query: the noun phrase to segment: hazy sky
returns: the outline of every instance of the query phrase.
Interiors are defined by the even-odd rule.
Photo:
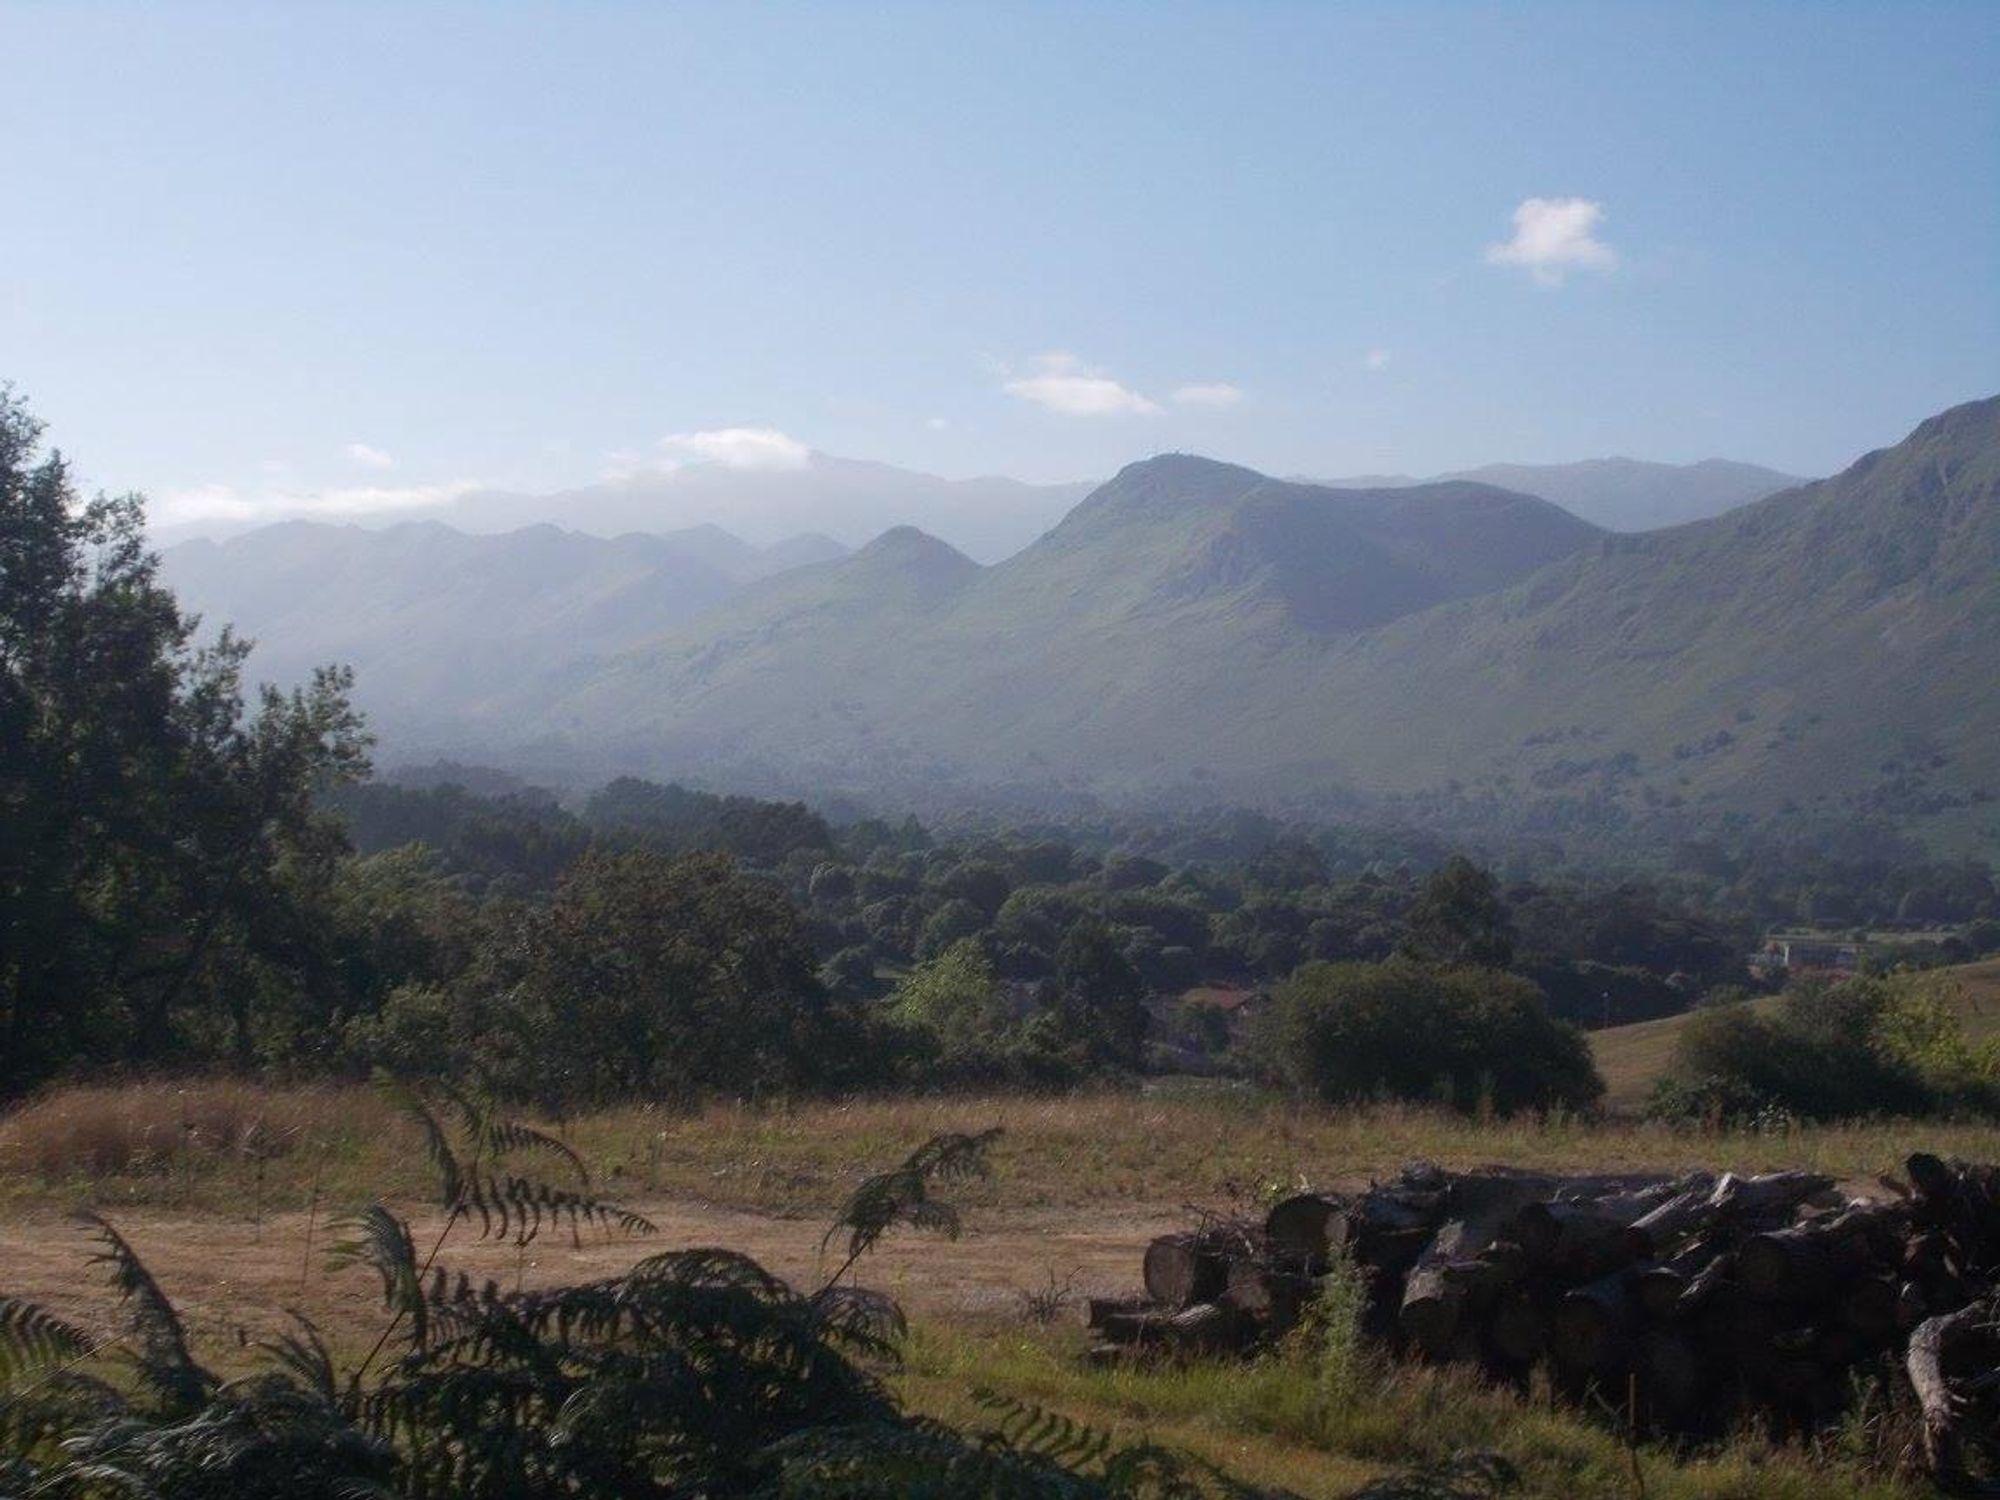
[[[1086,478],[1161,449],[1197,450],[1279,472],[1437,471],[1490,460],[1733,456],[1809,474],[1831,470],[1945,405],[2000,390],[2000,3],[963,5],[247,4],[0,4],[0,127],[11,179],[0,213],[0,365],[95,485],[141,488],[184,511],[256,512],[275,496],[324,495],[378,509],[471,484],[558,488],[669,461],[789,464],[807,447],[958,475]]]

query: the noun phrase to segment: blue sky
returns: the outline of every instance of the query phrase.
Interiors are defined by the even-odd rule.
[[[1288,473],[1433,472],[1489,460],[1733,456],[1805,473],[1828,472],[1943,406],[2000,390],[2000,4],[967,4],[0,5],[0,127],[11,172],[0,239],[0,374],[30,399],[90,483],[254,511],[274,495],[353,494],[377,509],[459,484],[560,487],[663,461],[790,462],[799,445],[954,474],[1096,477],[1149,452],[1185,448]]]

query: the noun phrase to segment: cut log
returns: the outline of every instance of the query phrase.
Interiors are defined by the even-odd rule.
[[[1797,1171],[1787,1171],[1742,1178],[1725,1172],[1711,1195],[1713,1206],[1736,1222],[1753,1225],[1768,1221],[1779,1222],[1790,1217],[1800,1204],[1830,1192],[1834,1180],[1824,1175]]]
[[[1096,1298],[1086,1298],[1086,1327],[1093,1330],[1101,1330],[1110,1318],[1123,1314],[1139,1313],[1151,1309],[1152,1304],[1144,1298]]]
[[[1162,1342],[1168,1335],[1167,1331],[1177,1311],[1152,1305],[1126,1311],[1114,1311],[1106,1314],[1099,1329],[1105,1341],[1129,1345],[1137,1345]]]
[[[1142,1281],[1151,1300],[1175,1310],[1212,1301],[1224,1292],[1227,1281],[1227,1261],[1225,1251],[1217,1236],[1207,1233],[1178,1233],[1158,1237],[1149,1244],[1142,1263]]]
[[[1634,1366],[1649,1425],[1670,1430],[1684,1430],[1693,1420],[1706,1398],[1711,1377],[1692,1338],[1676,1328],[1655,1328],[1647,1330],[1639,1338]]]
[[[1715,1181],[1699,1173],[1700,1179],[1654,1206],[1631,1223],[1627,1232],[1635,1258],[1661,1257],[1680,1240],[1706,1227],[1716,1219],[1718,1210],[1714,1200]]]
[[[1536,1298],[1526,1290],[1516,1290],[1503,1297],[1494,1312],[1488,1327],[1488,1340],[1494,1359],[1504,1366],[1525,1367],[1533,1364],[1544,1353],[1547,1336],[1547,1319]]]
[[[1634,1268],[1634,1293],[1639,1299],[1644,1314],[1650,1321],[1663,1322],[1685,1317],[1697,1310],[1700,1302],[1688,1300],[1698,1277],[1722,1257],[1717,1246],[1704,1239],[1685,1244],[1670,1260]],[[1728,1272],[1725,1267],[1713,1275],[1710,1283]]]
[[[1879,1348],[1892,1342],[1898,1333],[1899,1283],[1890,1274],[1859,1277],[1841,1289],[1836,1300],[1841,1322],[1865,1347]]]
[[[1940,1489],[1963,1490],[1967,1480],[1957,1405],[1946,1375],[1945,1365],[1956,1345],[1965,1339],[1992,1310],[1975,1302],[1946,1315],[1925,1319],[1911,1334],[1904,1365],[1918,1400],[1923,1420],[1922,1444],[1925,1468]],[[1921,1194],[1926,1188],[1915,1156],[1910,1161],[1911,1176]]]
[[[1781,1229],[1748,1235],[1737,1249],[1737,1278],[1749,1295],[1770,1301],[1817,1302],[1835,1294],[1846,1281],[1892,1265],[1893,1250],[1901,1247],[1895,1231],[1907,1216],[1900,1204],[1857,1204],[1838,1214]]]
[[[1558,1363],[1575,1373],[1601,1378],[1620,1372],[1627,1364],[1629,1338],[1639,1323],[1639,1307],[1631,1292],[1630,1277],[1622,1270],[1564,1294],[1557,1306],[1550,1335],[1550,1351]]]
[[[1406,1276],[1398,1320],[1402,1333],[1422,1352],[1435,1358],[1450,1357],[1458,1341],[1461,1319],[1471,1296],[1497,1290],[1503,1282],[1491,1274],[1493,1266],[1476,1264],[1504,1224],[1510,1222],[1525,1204],[1548,1193],[1550,1179],[1521,1175],[1463,1178],[1453,1185],[1453,1210],[1457,1216],[1442,1226]]]
[[[1223,1300],[1233,1309],[1263,1322],[1273,1333],[1282,1333],[1295,1326],[1303,1309],[1317,1288],[1312,1277],[1278,1267],[1266,1259],[1240,1258],[1229,1264]]]
[[[1621,1197],[1583,1202],[1539,1202],[1527,1204],[1513,1219],[1510,1232],[1520,1245],[1530,1265],[1537,1270],[1567,1280],[1594,1280],[1634,1260],[1635,1246],[1628,1232],[1637,1211],[1643,1211],[1647,1201]]]
[[[1652,1264],[1633,1268],[1631,1273],[1634,1292],[1646,1320],[1655,1323],[1664,1323],[1674,1318],[1691,1279],[1685,1272],[1670,1264]]]
[[[1355,1222],[1342,1200],[1316,1193],[1304,1193],[1281,1200],[1267,1214],[1264,1226],[1265,1240],[1275,1261],[1290,1270],[1310,1275],[1323,1274],[1333,1254],[1347,1249]]]
[[[1218,1303],[1200,1303],[1176,1313],[1169,1322],[1167,1333],[1168,1341],[1177,1352],[1188,1354],[1212,1354],[1237,1351],[1245,1345],[1247,1331],[1242,1320],[1230,1309]]]

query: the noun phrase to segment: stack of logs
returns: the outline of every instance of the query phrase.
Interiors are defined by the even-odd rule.
[[[1523,1383],[1538,1365],[1559,1393],[1608,1400],[1640,1430],[1665,1434],[1709,1434],[1748,1414],[1793,1431],[1823,1422],[1851,1399],[1857,1373],[1903,1367],[1925,1415],[1927,1456],[1942,1479],[1965,1469],[1967,1444],[1983,1447],[2000,1393],[2000,1343],[1991,1328],[2000,1273],[2000,1170],[1917,1154],[1879,1198],[1847,1199],[1819,1174],[1560,1177],[1495,1169],[1458,1174],[1420,1163],[1354,1196],[1305,1194],[1281,1200],[1261,1222],[1217,1219],[1150,1244],[1143,1265],[1146,1299],[1090,1304],[1099,1361],[1146,1351],[1184,1356],[1249,1351],[1292,1329],[1333,1275],[1361,1278],[1367,1332],[1422,1359],[1474,1361],[1498,1377]]]

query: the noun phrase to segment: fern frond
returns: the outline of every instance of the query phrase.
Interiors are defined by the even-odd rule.
[[[587,1189],[590,1185],[589,1172],[581,1156],[565,1142],[540,1130],[513,1121],[495,1120],[485,1126],[484,1139],[488,1155],[497,1158],[518,1151],[538,1151],[558,1157],[575,1172],[581,1185]]]
[[[286,1309],[296,1326],[297,1332],[283,1332],[259,1345],[280,1369],[288,1373],[302,1385],[329,1403],[337,1401],[339,1385],[331,1353],[313,1322],[295,1309]]]
[[[182,1320],[168,1297],[121,1234],[102,1216],[85,1212],[78,1217],[90,1227],[101,1248],[90,1257],[90,1264],[107,1267],[113,1284],[129,1312],[138,1346],[134,1354],[141,1377],[171,1404],[183,1407],[197,1406],[216,1385],[215,1377],[192,1358]]]
[[[480,1238],[514,1238],[521,1246],[531,1242],[546,1228],[566,1224],[574,1231],[590,1227],[637,1236],[657,1234],[657,1226],[640,1214],[588,1195],[553,1187],[539,1180],[510,1176],[475,1175],[468,1180],[461,1200],[466,1210],[478,1217]]]
[[[0,1297],[0,1386],[11,1384],[21,1373],[47,1365],[80,1358],[89,1351],[90,1342],[84,1332],[33,1303],[15,1297]]]
[[[1471,1452],[1380,1478],[1356,1493],[1355,1500],[1493,1500],[1511,1492],[1521,1483],[1520,1471],[1499,1453]]]
[[[412,1342],[421,1347],[428,1335],[429,1309],[408,1224],[377,1203],[358,1216],[339,1220],[332,1226],[337,1238],[328,1252],[328,1269],[338,1270],[360,1262],[374,1269],[382,1282],[385,1308],[412,1321]]]
[[[465,1180],[465,1171],[444,1127],[421,1094],[409,1084],[379,1070],[375,1075],[375,1086],[397,1110],[418,1127],[423,1137],[426,1155],[438,1177],[441,1206],[450,1209],[459,1203]]]
[[[898,1302],[883,1292],[852,1286],[829,1286],[812,1297],[811,1304],[830,1340],[873,1358],[894,1358],[907,1331],[907,1321]]]
[[[913,1152],[904,1165],[928,1179],[946,1180],[987,1175],[991,1169],[986,1154],[1003,1133],[1002,1127],[995,1126],[976,1133],[942,1133],[934,1136]]]
[[[865,1179],[847,1199],[822,1241],[822,1251],[843,1229],[848,1231],[848,1258],[850,1263],[873,1248],[888,1230],[900,1222],[956,1238],[961,1228],[956,1210],[929,1195],[931,1179],[961,1179],[985,1174],[989,1169],[985,1154],[1002,1132],[998,1126],[974,1134],[944,1133],[931,1137],[899,1166]]]

